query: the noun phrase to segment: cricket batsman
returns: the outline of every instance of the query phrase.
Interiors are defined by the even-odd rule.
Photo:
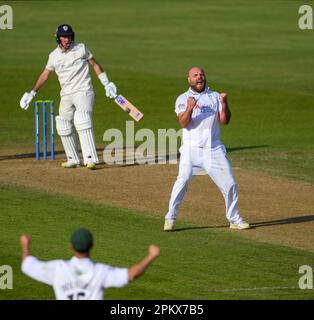
[[[77,168],[81,163],[78,148],[78,142],[76,132],[78,133],[83,159],[83,164],[89,169],[95,169],[95,165],[99,162],[96,150],[92,118],[94,101],[94,93],[89,70],[89,64],[93,68],[100,81],[104,86],[107,97],[114,98],[117,94],[117,89],[114,83],[109,81],[107,74],[97,62],[84,43],[74,43],[75,34],[71,26],[67,24],[61,24],[56,31],[56,36],[57,48],[49,54],[48,62],[31,91],[24,94],[20,101],[20,108],[27,110],[32,100],[36,95],[39,89],[44,85],[52,71],[56,72],[61,87],[59,113],[56,117],[56,128],[62,142],[67,157],[67,161],[61,164],[63,168]]]

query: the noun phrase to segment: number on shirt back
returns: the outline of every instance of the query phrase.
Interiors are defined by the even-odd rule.
[[[83,292],[79,292],[77,293],[71,294],[67,296],[69,300],[84,300],[85,298],[85,293]]]

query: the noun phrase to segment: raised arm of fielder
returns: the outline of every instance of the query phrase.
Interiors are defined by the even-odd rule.
[[[50,285],[52,285],[55,271],[56,267],[56,260],[52,261],[44,262],[39,260],[35,257],[31,255],[30,251],[31,235],[22,235],[20,238],[20,242],[22,250],[22,266],[21,264],[22,271],[32,278],[40,282]]]
[[[20,242],[22,250],[22,261],[28,256],[30,255],[30,248],[31,236],[29,235],[22,235],[20,238]]]
[[[146,257],[128,269],[128,281],[131,282],[143,274],[145,271],[159,255],[160,254],[160,250],[158,246],[154,245],[150,245],[148,249],[148,253]],[[22,261],[32,254],[30,252],[30,248],[31,236],[27,235],[23,235],[20,237],[20,241],[22,250]]]
[[[154,245],[150,245],[148,249],[148,255],[142,260],[128,269],[128,281],[131,282],[138,277],[141,276],[144,272],[159,255],[160,251],[159,247]]]

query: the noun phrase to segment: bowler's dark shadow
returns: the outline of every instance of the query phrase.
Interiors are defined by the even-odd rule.
[[[256,229],[256,228],[272,226],[288,224],[302,223],[314,221],[314,215],[306,215],[308,216],[303,216],[287,218],[278,220],[272,220],[260,222],[256,222],[250,223],[251,227],[250,229],[243,231],[247,231],[251,229]],[[209,229],[222,229],[229,228],[229,224],[227,225],[219,225],[203,226],[199,226],[187,227],[177,228],[170,232],[177,232],[194,230]]]
[[[228,147],[226,148],[228,153],[232,153],[232,152],[245,150],[254,149],[265,148],[270,146],[268,145],[255,145],[253,146],[244,146],[232,147]]]
[[[250,223],[250,224],[252,228],[256,228],[272,226],[288,224],[292,224],[309,222],[314,221],[314,215],[306,215],[308,216],[303,216],[287,218],[278,220],[272,220],[260,222],[256,222]]]

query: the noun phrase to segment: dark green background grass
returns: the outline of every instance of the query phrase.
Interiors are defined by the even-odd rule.
[[[4,299],[53,299],[53,292],[51,288],[28,278],[20,272],[20,252],[18,235],[26,232],[33,235],[32,253],[43,260],[60,259],[69,259],[71,255],[69,244],[69,237],[72,231],[81,226],[85,226],[93,232],[95,239],[95,247],[92,255],[95,261],[104,262],[115,266],[128,267],[145,256],[149,243],[155,243],[161,247],[161,255],[142,277],[123,289],[107,289],[107,299],[288,299],[314,299],[314,290],[302,290],[298,288],[299,275],[298,270],[301,265],[314,265],[313,254],[305,251],[247,240],[235,233],[219,231],[189,224],[177,223],[179,231],[165,234],[162,230],[163,220],[134,212],[81,201],[77,199],[55,196],[33,190],[3,186],[0,190],[0,200],[5,211],[0,228],[1,257],[0,264],[8,264],[13,267],[14,277],[14,290],[0,290],[0,297]]]
[[[195,64],[205,68],[209,85],[213,90],[228,92],[233,117],[230,125],[222,129],[222,139],[230,151],[233,164],[242,168],[262,170],[272,174],[314,182],[313,122],[314,118],[313,94],[314,76],[314,30],[301,31],[298,27],[298,8],[304,1],[202,1],[194,2],[183,0],[159,1],[0,1],[12,6],[14,14],[14,30],[0,30],[0,155],[34,150],[34,117],[31,108],[26,112],[19,109],[19,101],[25,91],[29,91],[47,62],[48,53],[56,47],[53,36],[56,26],[65,21],[73,25],[77,40],[85,43],[118,87],[119,91],[133,102],[146,115],[134,128],[150,128],[156,132],[161,128],[179,128],[173,109],[176,97],[187,88],[186,70]],[[298,267],[303,264],[313,265],[312,253],[245,240],[233,234],[205,229],[194,229],[168,234],[161,233],[162,221],[141,214],[44,194],[32,190],[1,186],[0,263],[14,266],[14,291],[0,291],[0,296],[7,299],[22,298],[53,298],[52,290],[31,280],[19,273],[19,257],[18,236],[23,232],[33,233],[34,239],[33,250],[41,259],[70,258],[70,252],[66,246],[69,234],[75,227],[83,225],[92,229],[98,242],[93,255],[96,260],[127,267],[143,256],[148,244],[154,242],[162,247],[162,256],[143,278],[124,289],[108,291],[108,299],[181,299],[272,298],[313,299],[313,292],[296,289],[217,292],[212,291],[237,288],[274,287],[297,287]],[[94,118],[97,146],[104,147],[103,132],[110,128],[125,129],[125,120],[131,120],[113,102],[105,98],[103,87],[92,72],[96,97]],[[53,74],[36,98],[54,98],[58,104],[59,85]],[[306,2],[314,7],[313,1]],[[56,146],[61,149],[60,140]]]

